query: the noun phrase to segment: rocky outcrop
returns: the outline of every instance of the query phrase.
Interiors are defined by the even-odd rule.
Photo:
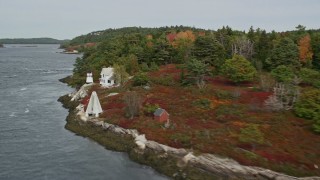
[[[93,84],[84,84],[79,90],[75,92],[70,94],[71,98],[71,101],[76,101],[81,99],[87,96],[88,95],[87,92]]]
[[[138,148],[144,150],[146,148],[147,138],[146,140],[145,135],[139,135],[137,136],[136,136],[135,140],[136,146],[137,144]]]
[[[158,143],[154,141],[147,140],[144,134],[139,134],[138,130],[132,129],[125,129],[121,127],[111,124],[104,122],[103,119],[96,118],[92,118],[88,119],[84,116],[83,108],[82,104],[76,107],[77,115],[76,121],[81,121],[86,123],[90,123],[97,127],[109,132],[122,136],[131,136],[135,143],[136,147],[140,154],[148,154],[150,151],[158,154],[159,161],[165,158],[171,157],[176,160],[177,167],[183,168],[187,166],[192,167],[211,174],[215,177],[217,176],[223,179],[262,179],[287,180],[291,179],[302,180],[320,180],[320,177],[311,177],[299,178],[287,175],[266,169],[258,167],[240,165],[239,163],[232,159],[218,156],[213,154],[206,154],[194,155],[191,150],[174,148],[169,146]],[[73,93],[70,98],[74,101],[78,100],[85,96],[87,86],[80,88],[81,92]],[[183,177],[186,175],[184,173],[179,177]],[[171,176],[176,178],[176,173]]]

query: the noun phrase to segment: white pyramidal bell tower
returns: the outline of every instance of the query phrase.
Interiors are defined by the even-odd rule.
[[[88,73],[87,72],[86,83],[88,84],[93,83],[93,77],[92,72]]]
[[[101,106],[100,101],[99,103],[99,99],[96,92],[94,91],[93,91],[90,98],[86,111],[86,117],[92,116],[99,117],[99,113],[102,113],[103,112]]]

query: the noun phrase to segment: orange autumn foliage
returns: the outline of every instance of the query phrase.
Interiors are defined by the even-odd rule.
[[[194,42],[196,38],[192,31],[190,30],[189,30],[182,32],[184,31],[177,33],[173,43],[172,44],[174,47],[189,46]]]
[[[194,40],[195,42],[195,36],[191,30],[188,30],[184,32],[179,32],[177,35],[177,39],[187,39],[193,42]]]
[[[305,64],[312,59],[313,53],[311,47],[310,41],[311,41],[310,35],[309,34],[305,36],[300,39],[298,43],[299,47],[299,57],[301,62]]]

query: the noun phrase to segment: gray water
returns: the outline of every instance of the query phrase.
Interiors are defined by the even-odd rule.
[[[71,74],[74,61],[77,55],[68,55],[58,53],[58,45],[37,45],[37,47],[22,47],[22,45],[6,45],[5,48],[0,48],[0,179],[95,179],[128,179],[132,180],[137,179],[168,179],[160,175],[150,168],[130,161],[126,154],[117,152],[109,151],[91,140],[77,136],[64,128],[67,112],[57,100],[62,95],[72,92],[73,90],[57,80]]]

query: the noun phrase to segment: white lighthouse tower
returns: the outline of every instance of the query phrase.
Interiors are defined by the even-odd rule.
[[[96,92],[94,91],[93,91],[90,97],[90,98],[86,111],[86,117],[92,116],[99,117],[99,114],[103,112],[101,105],[99,101],[99,99]]]
[[[87,72],[86,83],[89,84],[93,83],[93,81],[92,72],[88,73]]]

